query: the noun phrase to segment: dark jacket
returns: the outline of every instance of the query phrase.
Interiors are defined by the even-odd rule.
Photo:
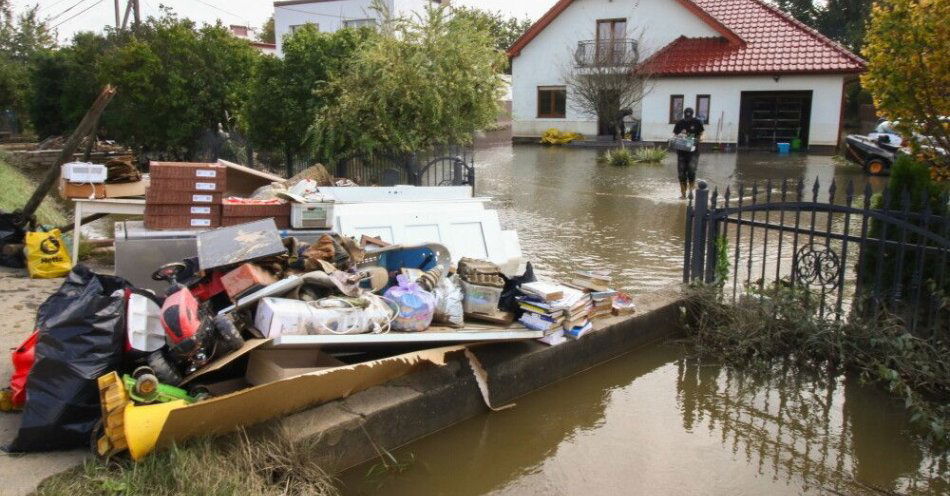
[[[702,121],[696,117],[689,119],[684,118],[680,120],[675,124],[673,132],[674,135],[679,133],[685,130],[688,135],[696,137],[698,139],[700,134],[704,131],[704,127]]]

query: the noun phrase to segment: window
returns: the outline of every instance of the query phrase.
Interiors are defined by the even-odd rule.
[[[670,95],[669,123],[674,124],[678,121],[683,118],[684,104],[684,95]]]
[[[562,86],[538,87],[538,118],[566,118],[566,88]]]
[[[295,25],[291,25],[289,26],[291,34],[296,33],[298,30],[303,28],[303,27],[308,25],[313,26],[319,33],[319,24],[310,22],[307,23]]]
[[[624,55],[626,31],[626,19],[607,19],[605,20],[597,20],[596,31],[597,40],[596,45],[596,59],[598,63],[605,64],[619,64],[622,62]]]
[[[371,18],[364,19],[360,19],[344,20],[344,27],[349,28],[357,28],[367,26],[371,27],[376,25],[376,20]]]
[[[696,103],[695,114],[697,118],[701,120],[705,124],[709,124],[710,108],[710,102],[711,98],[709,94],[705,95],[696,95]]]

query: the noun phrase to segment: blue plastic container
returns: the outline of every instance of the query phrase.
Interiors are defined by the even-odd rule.
[[[778,143],[777,144],[777,149],[779,154],[789,154],[790,152],[791,147],[790,143],[786,142],[780,142]]]

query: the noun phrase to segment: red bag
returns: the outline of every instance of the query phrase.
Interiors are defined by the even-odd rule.
[[[22,408],[26,400],[26,381],[34,362],[34,355],[35,347],[38,337],[38,331],[34,331],[12,354],[12,361],[14,369],[11,379],[12,401],[14,408],[18,409]]]

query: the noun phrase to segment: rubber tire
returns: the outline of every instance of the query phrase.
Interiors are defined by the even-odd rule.
[[[223,345],[223,353],[229,353],[241,348],[246,343],[231,316],[227,315],[219,315],[214,318],[214,324],[218,337]]]
[[[160,349],[150,354],[147,358],[148,365],[152,370],[161,383],[173,386],[177,386],[182,382],[183,378],[177,369],[164,354]]]
[[[889,168],[886,160],[879,158],[871,158],[866,161],[864,165],[864,170],[869,174],[873,176],[881,176],[886,174]]]

